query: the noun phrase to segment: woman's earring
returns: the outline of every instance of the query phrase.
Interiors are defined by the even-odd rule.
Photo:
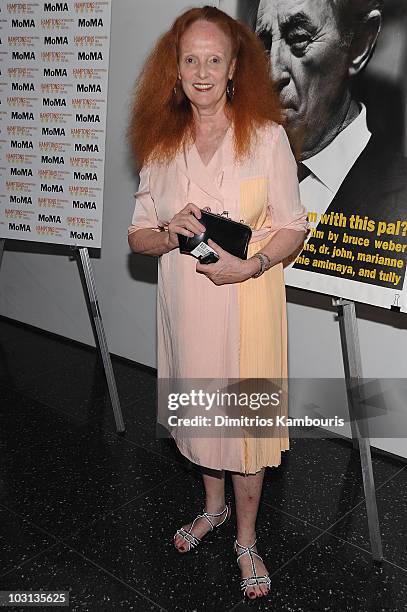
[[[230,102],[232,102],[234,97],[235,91],[234,83],[233,79],[228,79],[226,90],[226,93],[228,98]]]
[[[174,95],[176,96],[177,94],[177,82],[180,81],[181,81],[181,79],[180,75],[178,75],[177,80],[173,88]]]

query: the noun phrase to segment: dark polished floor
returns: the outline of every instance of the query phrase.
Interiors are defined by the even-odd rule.
[[[127,430],[125,438],[116,434],[103,373],[93,350],[0,318],[0,590],[70,590],[71,610],[100,612],[164,610],[173,611],[242,611],[246,608],[290,612],[407,611],[407,463],[374,453],[373,462],[385,560],[377,567],[371,559],[358,455],[347,441],[292,439],[292,450],[284,454],[281,468],[267,471],[258,520],[259,548],[267,562],[272,581],[271,596],[255,602],[243,602],[239,587],[239,575],[232,548],[236,517],[189,554],[179,555],[171,545],[174,530],[202,509],[202,491],[198,474],[188,467],[170,440],[155,440],[154,373],[116,358],[114,368]],[[232,499],[232,490],[228,481],[228,496]]]

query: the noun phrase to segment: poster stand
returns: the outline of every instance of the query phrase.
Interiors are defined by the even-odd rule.
[[[73,255],[77,260],[80,273],[84,281],[83,287],[86,301],[89,306],[89,314],[94,335],[97,349],[102,360],[104,370],[108,387],[109,394],[113,410],[117,432],[122,435],[125,431],[125,428],[113,369],[98,302],[92,267],[87,247],[71,247]],[[1,266],[6,239],[0,237],[0,268]]]
[[[377,507],[369,437],[363,426],[367,423],[364,413],[363,399],[360,392],[360,384],[362,377],[362,366],[355,305],[353,301],[342,298],[333,298],[333,305],[336,306],[338,315],[347,393],[353,443],[353,447],[359,450],[365,498],[372,557],[375,562],[381,562],[383,558],[382,545]]]

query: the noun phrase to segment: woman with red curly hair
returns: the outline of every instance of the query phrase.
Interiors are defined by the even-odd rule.
[[[300,205],[295,161],[285,133],[264,50],[256,36],[245,26],[214,7],[191,9],[177,19],[170,30],[162,36],[147,60],[137,87],[129,133],[141,172],[133,219],[128,231],[130,248],[135,252],[159,257],[158,304],[158,377],[165,379],[283,379],[287,377],[285,293],[282,261],[302,244],[306,227],[306,210]],[[224,470],[231,470],[236,503],[237,529],[235,549],[242,576],[242,589],[251,599],[268,593],[270,581],[266,568],[256,549],[255,526],[265,467],[280,465],[282,452],[290,447],[285,429],[281,435],[272,437],[220,435],[212,438],[174,435],[180,452],[201,467],[206,496],[204,512],[178,530],[173,541],[178,552],[187,552],[198,544],[206,533],[225,522],[231,513],[225,501]],[[250,225],[252,233],[247,260],[237,258],[210,241],[219,258],[215,263],[205,264],[179,252],[178,235],[191,237],[205,230],[199,219],[204,208]]]

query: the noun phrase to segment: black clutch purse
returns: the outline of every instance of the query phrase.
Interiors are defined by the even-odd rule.
[[[179,246],[180,253],[189,254],[199,259],[201,263],[213,263],[217,261],[218,257],[216,253],[207,243],[208,239],[212,239],[216,243],[231,254],[242,259],[247,259],[247,255],[248,245],[252,234],[252,230],[248,225],[231,220],[225,217],[202,210],[200,222],[206,228],[204,233],[189,237],[178,234]]]

